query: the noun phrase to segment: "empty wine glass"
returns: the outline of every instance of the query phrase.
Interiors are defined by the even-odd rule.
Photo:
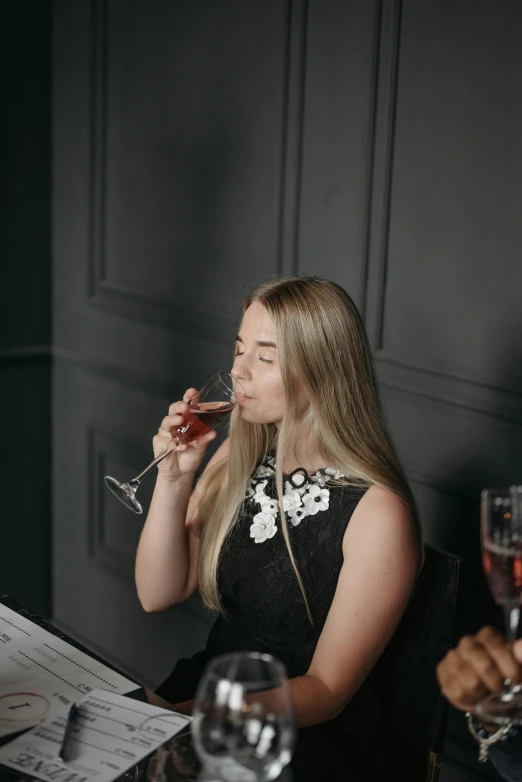
[[[236,391],[246,396],[240,382],[229,373],[221,370],[208,380],[189,403],[190,412],[184,416],[183,424],[172,429],[173,442],[137,476],[126,482],[121,482],[110,476],[105,476],[104,481],[112,493],[128,508],[139,515],[143,512],[142,506],[136,498],[136,491],[142,480],[178,445],[192,442],[214,429],[228,417],[238,402]]]
[[[483,565],[488,584],[496,603],[502,607],[504,614],[507,640],[510,645],[517,639],[522,598],[522,486],[511,486],[504,488],[485,489],[481,496],[481,538]],[[499,724],[515,723],[522,724],[522,687],[506,680],[505,688],[502,692],[489,696],[477,705],[476,712],[482,719]]]
[[[276,779],[291,759],[296,733],[287,677],[283,664],[270,655],[253,652],[239,652],[220,656],[210,662],[198,686],[191,727],[195,748],[206,772],[225,782],[265,782]]]

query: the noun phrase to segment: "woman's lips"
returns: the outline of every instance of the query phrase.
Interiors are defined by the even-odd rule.
[[[238,404],[243,404],[248,403],[248,402],[253,400],[253,398],[245,395],[243,394],[238,394],[237,396]]]

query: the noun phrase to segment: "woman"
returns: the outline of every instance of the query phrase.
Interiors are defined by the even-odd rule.
[[[187,711],[204,666],[212,656],[230,651],[253,650],[272,653],[286,664],[297,724],[302,728],[296,758],[297,767],[305,767],[311,779],[319,771],[334,780],[337,769],[350,770],[352,780],[386,779],[379,710],[369,673],[393,634],[411,594],[422,557],[422,540],[414,501],[385,428],[364,327],[356,307],[343,289],[329,281],[308,277],[289,277],[265,283],[246,299],[231,374],[241,382],[246,394],[231,415],[230,436],[212,457],[193,491],[194,476],[214,432],[189,445],[182,445],[160,464],[156,487],[138,549],[136,565],[137,592],[145,611],[159,611],[184,601],[198,589],[206,605],[220,613],[210,633],[206,649],[190,660],[181,660],[157,693]],[[183,401],[172,404],[153,441],[156,455],[171,441],[171,427],[181,424],[195,389],[188,389]]]

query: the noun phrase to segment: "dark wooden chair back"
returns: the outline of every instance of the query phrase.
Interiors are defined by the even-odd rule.
[[[392,782],[433,782],[437,778],[446,729],[448,707],[439,690],[435,675],[436,665],[452,646],[460,561],[454,556],[426,546],[425,561],[410,603],[390,643],[377,664],[375,673],[382,701],[392,777]]]

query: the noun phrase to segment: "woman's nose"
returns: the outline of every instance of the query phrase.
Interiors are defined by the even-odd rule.
[[[248,366],[248,364],[245,360],[244,355],[242,356],[236,357],[231,373],[232,376],[239,380],[243,379],[249,376],[250,372]]]

